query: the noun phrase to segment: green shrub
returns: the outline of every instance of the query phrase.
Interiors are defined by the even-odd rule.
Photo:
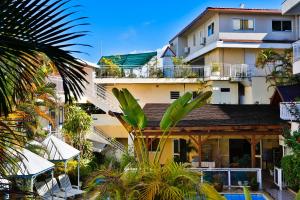
[[[286,182],[288,186],[292,188],[293,190],[298,191],[298,190],[300,186],[300,157],[293,155],[289,155],[284,157],[283,157],[281,161],[281,164]]]

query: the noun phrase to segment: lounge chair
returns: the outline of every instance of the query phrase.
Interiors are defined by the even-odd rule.
[[[36,190],[39,196],[42,197],[43,200],[64,200],[64,198],[57,197],[53,196],[46,183],[47,182],[36,182],[35,185]]]
[[[73,194],[68,193],[70,192],[64,191],[60,188],[56,179],[54,177],[53,179],[49,178],[50,179],[46,179],[46,183],[49,189],[49,191],[52,191],[52,194],[55,196],[63,198],[73,197],[75,195]]]
[[[84,191],[79,189],[78,186],[72,186],[72,185],[68,176],[66,175],[60,175],[58,178],[61,186],[61,190],[62,189],[68,193],[74,195],[72,196],[79,195],[80,195],[84,193]]]

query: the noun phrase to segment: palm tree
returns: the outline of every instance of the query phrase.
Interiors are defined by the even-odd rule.
[[[70,49],[77,45],[86,46],[82,44],[78,44],[72,40],[87,35],[86,31],[72,31],[75,27],[87,25],[88,24],[80,22],[86,18],[82,17],[77,18],[73,17],[76,12],[72,10],[77,6],[72,6],[66,7],[70,0],[58,0],[54,1],[46,0],[1,0],[0,5],[0,74],[0,147],[1,151],[0,156],[0,176],[6,176],[5,162],[16,162],[13,158],[12,150],[24,145],[23,138],[26,142],[26,138],[22,132],[17,132],[17,129],[11,126],[20,123],[13,123],[10,119],[9,114],[14,112],[17,105],[21,102],[26,102],[33,92],[33,87],[38,87],[43,85],[38,72],[40,68],[44,63],[45,57],[49,61],[62,78],[66,101],[71,101],[72,98],[78,99],[83,92],[83,82],[85,82],[83,67],[84,63],[75,58],[72,54],[81,52]]]
[[[285,50],[283,53],[279,53],[275,51],[272,49],[265,49],[260,52],[257,59],[256,63],[258,67],[265,69],[267,73],[268,74],[266,78],[268,83],[269,82],[271,87],[282,85],[290,85],[300,83],[300,79],[299,76],[294,76],[293,71],[292,50],[290,49]]]

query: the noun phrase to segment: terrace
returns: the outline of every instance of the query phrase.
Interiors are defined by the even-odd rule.
[[[154,79],[159,81],[164,80],[166,81],[171,79],[175,81],[181,79],[182,81],[201,80],[207,81],[212,80],[222,80],[241,81],[249,79],[254,76],[265,76],[266,74],[265,70],[258,69],[254,66],[252,66],[245,64],[231,64],[215,63],[213,64],[204,66],[198,65],[183,65],[167,66],[153,65],[149,64],[142,66],[129,66],[125,65],[115,66],[114,67],[102,65],[96,71],[96,76],[97,82],[106,83],[115,82],[121,81],[127,79],[137,79],[145,81],[148,81],[144,79]]]

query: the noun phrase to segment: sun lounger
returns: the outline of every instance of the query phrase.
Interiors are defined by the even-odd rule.
[[[49,178],[51,179],[46,179],[46,183],[50,191],[52,191],[52,194],[55,196],[63,198],[73,197],[75,195],[73,194],[72,194],[66,191],[64,191],[60,188],[56,179],[54,177],[53,179]]]
[[[36,190],[39,196],[43,198],[41,199],[48,200],[63,200],[64,198],[57,197],[53,196],[46,183],[47,182],[36,182],[35,185]]]
[[[61,186],[61,190],[62,189],[68,193],[74,195],[79,195],[84,193],[84,191],[79,189],[77,186],[72,186],[69,178],[67,175],[60,175],[58,178]]]

